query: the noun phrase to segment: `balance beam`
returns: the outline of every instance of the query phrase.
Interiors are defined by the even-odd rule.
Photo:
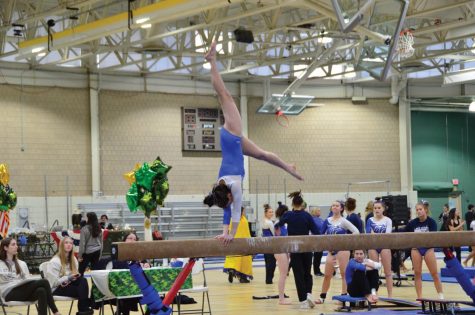
[[[241,255],[250,255],[266,253],[288,253],[328,251],[383,248],[390,249],[402,249],[422,247],[436,247],[469,246],[475,245],[475,231],[463,231],[461,232],[400,233],[378,234],[363,234],[300,236],[240,238],[234,239],[228,246],[224,246],[219,240],[213,239],[184,240],[124,242],[113,243],[112,256],[119,260],[139,260],[157,258],[182,257],[207,257]]]

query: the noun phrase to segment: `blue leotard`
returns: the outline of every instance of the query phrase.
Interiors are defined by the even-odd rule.
[[[371,233],[381,234],[382,233],[391,233],[392,231],[392,222],[389,218],[384,216],[381,220],[377,221],[376,221],[375,217],[371,217],[367,219],[366,226],[366,233],[370,234]],[[380,254],[382,249],[376,249],[376,250]]]
[[[219,179],[223,178],[233,194],[233,210],[230,205],[224,208],[223,219],[223,224],[229,225],[232,218],[234,222],[239,222],[241,214],[242,197],[241,182],[230,180],[229,176],[239,176],[241,181],[245,174],[244,165],[244,158],[241,143],[241,137],[232,134],[222,126],[220,129],[220,137],[222,153],[222,161],[219,173]]]
[[[406,227],[406,232],[437,232],[437,223],[431,217],[427,217],[427,219],[423,222],[420,221],[419,218],[414,219],[409,222]],[[425,254],[429,248],[417,248],[421,256],[425,256]]]
[[[287,227],[286,225],[282,225],[284,226],[280,226],[280,236],[288,236],[288,232]]]
[[[265,217],[262,227],[262,236],[265,237],[273,237],[275,233],[274,232],[274,223],[270,220],[266,218]]]
[[[324,222],[322,227],[321,234],[347,234],[349,230],[352,234],[359,234],[358,230],[352,223],[345,219],[346,218],[340,217],[339,219],[335,219],[332,217],[328,217]],[[332,254],[335,255],[339,252],[337,251],[331,251]]]
[[[223,127],[220,127],[220,137],[222,153],[222,161],[221,166],[219,172],[219,177],[227,176],[232,175],[239,175],[243,178],[245,174],[244,165],[244,158],[242,150],[241,141],[241,137],[232,134]]]
[[[359,232],[357,228],[350,222],[346,219],[342,217],[341,218],[337,220],[332,217],[328,217],[324,222],[322,227],[321,234],[346,234],[349,232],[348,231],[354,234],[359,234]]]

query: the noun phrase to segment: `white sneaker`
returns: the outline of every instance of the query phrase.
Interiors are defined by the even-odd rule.
[[[335,277],[336,279],[340,279],[342,278],[341,275],[338,265],[336,269],[335,267]]]
[[[307,293],[307,297],[306,301],[307,303],[310,308],[314,308],[316,304],[315,305],[315,301],[311,293]]]
[[[308,304],[307,300],[300,302],[300,304],[299,308],[302,309],[310,309],[309,302]]]

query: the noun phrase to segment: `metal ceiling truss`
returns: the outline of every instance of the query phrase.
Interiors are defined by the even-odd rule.
[[[132,29],[121,27],[114,29],[105,28],[94,35],[68,39],[65,32],[72,29],[88,29],[84,27],[127,12],[127,0],[3,0],[0,12],[2,23],[0,27],[0,62],[8,61],[12,64],[29,64],[30,68],[66,71],[73,71],[68,66],[85,69],[89,71],[125,75],[137,73],[149,76],[158,76],[172,74],[196,77],[209,75],[203,56],[212,39],[217,39],[221,49],[219,59],[222,74],[235,78],[249,80],[264,78],[297,78],[308,65],[317,65],[321,71],[317,74],[307,74],[309,79],[318,78],[344,77],[357,71],[359,77],[367,77],[369,72],[380,70],[381,63],[366,63],[363,71],[358,70],[359,63],[363,58],[384,59],[385,52],[380,48],[388,36],[387,24],[397,22],[390,14],[374,17],[370,26],[368,19],[358,17],[345,23],[334,13],[333,6],[341,0],[232,0],[202,1],[202,6],[197,8],[188,0],[137,0],[132,3],[133,12],[166,2],[170,5],[183,6],[183,14],[175,13],[172,18],[160,17],[151,22],[151,28],[141,28],[134,16]],[[440,75],[470,66],[475,60],[475,53],[473,25],[475,21],[475,1],[461,0],[446,1],[440,0],[412,0],[403,27],[414,29],[415,55],[407,59],[394,58],[391,69],[392,73],[437,69]],[[43,56],[32,52],[27,43],[36,41],[47,34],[47,24],[51,18],[57,23],[51,30],[53,39],[52,51]],[[368,0],[359,4],[359,0],[345,3],[354,3],[353,12],[360,12],[367,16],[374,14],[374,7],[393,0]],[[251,44],[237,43],[232,32],[239,27],[253,31],[255,41]],[[14,34],[13,29],[21,29],[21,36]],[[327,50],[325,60],[318,59]],[[12,24],[22,25],[13,28]]]

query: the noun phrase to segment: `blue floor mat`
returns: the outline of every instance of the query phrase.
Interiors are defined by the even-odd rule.
[[[370,315],[382,314],[385,315],[407,315],[422,314],[421,310],[417,311],[412,310],[408,311],[402,311],[379,309],[375,309],[377,310],[367,311],[356,311],[352,310],[351,314]],[[455,313],[457,314],[475,314],[475,308],[462,308]],[[343,314],[340,312],[336,312],[338,313],[331,313],[331,315],[339,315]]]
[[[440,277],[441,281],[441,282],[446,283],[458,283],[457,280],[453,277]],[[433,280],[430,274],[428,273],[423,273],[422,276],[422,281],[431,282],[433,282]]]

